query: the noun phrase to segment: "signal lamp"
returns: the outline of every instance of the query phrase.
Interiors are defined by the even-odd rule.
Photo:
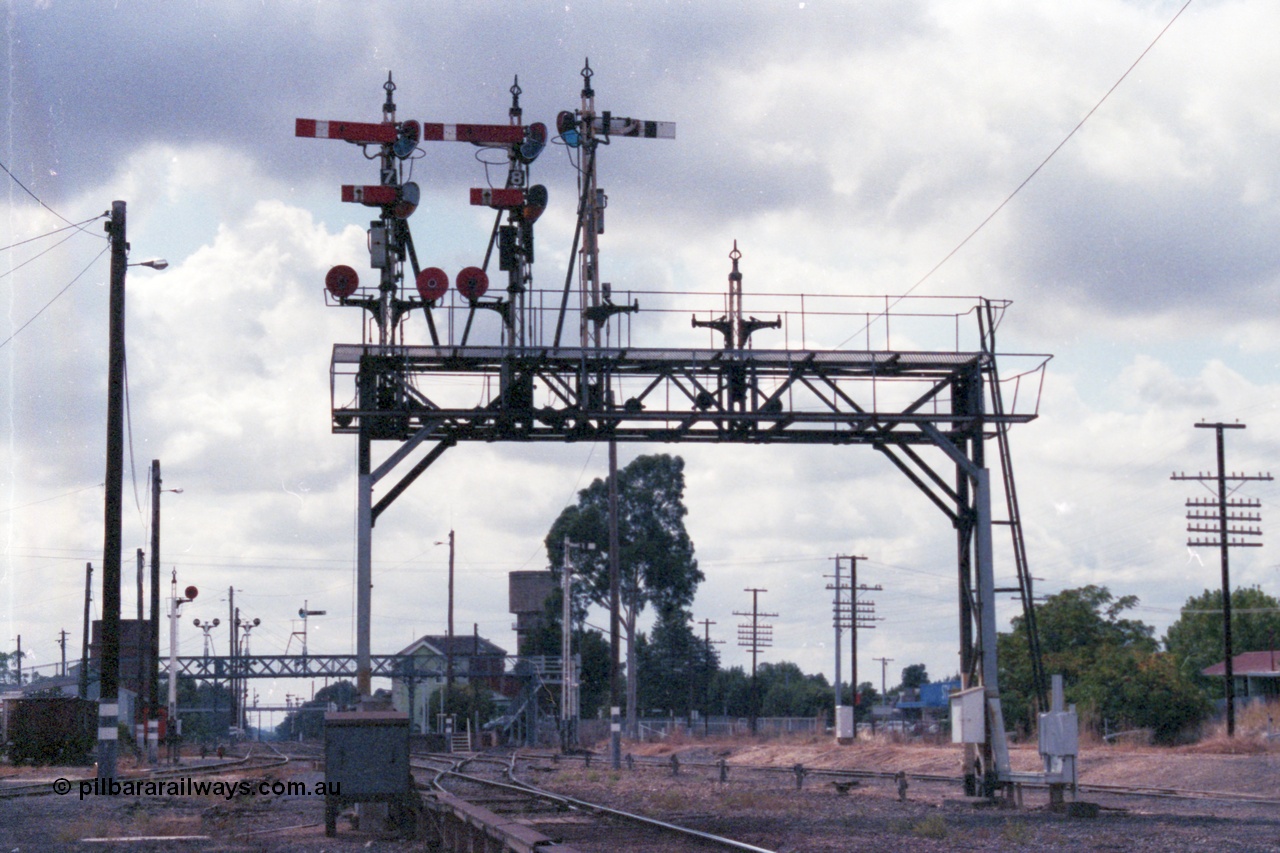
[[[430,267],[420,271],[416,277],[415,281],[418,292],[424,301],[432,302],[444,296],[449,286],[449,280],[447,274],[439,268]]]
[[[458,290],[468,301],[474,301],[478,299],[487,291],[488,285],[487,275],[481,268],[472,266],[465,268],[459,272],[455,283]]]
[[[358,273],[352,267],[345,265],[338,265],[331,268],[326,275],[325,282],[326,289],[337,298],[344,299],[352,295],[357,289],[359,285]]]

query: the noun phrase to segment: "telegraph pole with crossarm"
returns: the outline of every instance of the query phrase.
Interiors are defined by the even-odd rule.
[[[1216,497],[1212,499],[1190,499],[1186,501],[1189,533],[1211,535],[1204,538],[1193,537],[1188,539],[1188,547],[1219,547],[1220,553],[1223,611],[1224,671],[1228,738],[1234,737],[1235,724],[1234,701],[1235,697],[1229,571],[1229,548],[1234,547],[1261,547],[1261,541],[1245,537],[1261,537],[1261,527],[1243,527],[1239,525],[1261,522],[1260,514],[1247,511],[1259,509],[1262,504],[1255,499],[1229,497],[1242,483],[1250,481],[1272,481],[1271,474],[1246,475],[1225,473],[1224,429],[1246,429],[1244,423],[1195,423],[1196,428],[1214,429],[1216,433],[1217,473],[1173,474],[1172,480],[1216,481]],[[1236,485],[1228,491],[1228,482]]]
[[[761,618],[776,618],[778,613],[761,613],[758,608],[758,595],[768,590],[760,588],[748,588],[744,590],[752,594],[753,602],[752,612],[733,611],[733,615],[751,617],[750,624],[738,624],[738,645],[750,650],[752,656],[750,729],[752,734],[756,734],[759,709],[759,700],[757,676],[757,662],[759,651],[772,645],[772,625],[759,623]]]

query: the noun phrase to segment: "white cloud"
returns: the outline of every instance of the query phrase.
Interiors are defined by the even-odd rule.
[[[548,122],[579,103],[581,58],[591,56],[600,109],[679,122],[677,141],[618,140],[601,154],[601,182],[611,196],[601,264],[617,290],[645,290],[631,343],[707,344],[687,326],[690,311],[720,311],[732,240],[740,241],[748,314],[791,312],[799,294],[901,294],[948,253],[1054,148],[1177,10],[1171,5],[1091,0],[1069,5],[899,3],[678,6],[630,11],[531,4],[516,27],[495,7],[409,15],[404,4],[372,9],[299,4],[287,28],[265,7],[93,10],[63,4],[15,9],[9,167],[60,212],[88,216],[126,198],[134,260],[167,256],[169,271],[130,271],[130,375],[138,466],[161,457],[166,485],[164,562],[214,592],[231,583],[265,621],[259,649],[288,642],[287,618],[308,597],[330,609],[312,648],[350,646],[354,442],[328,432],[329,346],[359,337],[358,312],[326,309],[320,285],[331,263],[365,270],[365,210],[336,202],[338,184],[372,182],[372,167],[348,144],[292,138],[294,116],[376,121],[387,67],[395,70],[400,116],[432,121],[505,121],[512,76],[520,74],[526,120]],[[1247,421],[1249,429],[1231,437],[1231,459],[1252,470],[1272,464],[1278,395],[1274,382],[1277,186],[1271,155],[1279,127],[1272,8],[1227,1],[1190,8],[1101,109],[1007,208],[916,291],[922,298],[971,293],[1016,299],[999,332],[1009,350],[1053,352],[1038,422],[1014,428],[1013,447],[1033,567],[1047,592],[1093,581],[1171,608],[1213,581],[1186,553],[1181,520],[1186,492],[1168,473],[1213,463],[1201,418]],[[860,677],[875,681],[870,655],[925,662],[938,677],[955,670],[954,536],[944,516],[879,455],[866,448],[744,448],[626,447],[623,454],[678,451],[687,458],[689,525],[708,579],[693,609],[731,639],[747,585],[767,587],[778,625],[770,656],[830,672],[829,557],[860,552],[885,622],[866,634]],[[449,450],[380,520],[375,535],[375,648],[396,647],[443,624],[443,533],[458,530],[461,574],[458,621],[511,646],[504,573],[543,565],[542,538],[558,511],[606,467],[603,447],[463,446]],[[5,507],[56,496],[102,481],[105,260],[0,354],[8,434],[0,449]],[[78,622],[82,563],[100,560],[100,495],[92,490],[0,515],[7,551],[0,584],[8,635],[49,636]],[[426,197],[413,225],[423,259],[451,270],[478,261],[490,219],[466,206],[463,191],[485,179],[465,147],[438,146],[413,168]],[[4,337],[91,260],[103,244],[83,236],[1,283]],[[575,177],[556,146],[534,168],[554,202],[539,226],[538,286],[559,289],[568,258]],[[12,186],[2,244],[58,226]],[[860,323],[807,318],[805,343],[857,345]],[[942,347],[955,338],[897,319],[894,346]],[[1240,559],[1240,578],[1271,584],[1265,548]],[[793,312],[783,333],[759,332],[757,346],[799,341]],[[128,510],[126,542],[142,542],[143,512]]]

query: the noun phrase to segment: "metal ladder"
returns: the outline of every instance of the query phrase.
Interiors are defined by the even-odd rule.
[[[996,592],[1017,592],[1021,600],[1028,641],[1034,694],[1041,710],[1047,709],[1047,682],[1044,671],[1035,610],[1035,602],[1018,502],[1008,435],[1009,425],[1003,421],[1004,406],[996,361],[995,338],[996,319],[995,310],[989,300],[983,299],[980,323],[983,351],[988,356],[986,369],[991,395],[992,414],[996,417],[995,428],[1008,516],[1007,520],[992,522],[1007,525],[1010,530],[1018,584],[1017,588],[997,589]]]

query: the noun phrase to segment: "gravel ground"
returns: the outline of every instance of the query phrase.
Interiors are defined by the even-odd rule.
[[[697,774],[683,771],[678,779],[655,771],[621,772],[567,769],[541,775],[541,785],[562,793],[645,814],[784,853],[849,850],[854,840],[860,849],[883,850],[1244,850],[1280,850],[1280,808],[1270,805],[1090,795],[1079,799],[1100,805],[1097,818],[1074,818],[1048,811],[1046,792],[1025,791],[1022,809],[996,808],[964,798],[956,785],[912,781],[903,802],[893,781],[864,781],[843,796],[828,782],[808,778],[802,791],[795,790],[794,777],[780,774],[771,779],[737,772],[723,785],[715,772]]]
[[[1080,799],[1100,805],[1097,818],[1073,818],[1048,811],[1046,793],[1026,790],[1022,810],[981,806],[963,797],[957,785],[912,781],[903,802],[892,780],[865,780],[842,795],[826,776],[810,775],[799,792],[792,773],[755,773],[744,766],[758,764],[953,774],[958,765],[954,748],[860,744],[848,748],[818,742],[795,745],[727,745],[681,749],[681,775],[657,767],[613,772],[596,762],[589,768],[566,762],[529,775],[544,787],[780,851],[917,850],[1215,850],[1280,851],[1280,807],[1226,801],[1147,798],[1082,793]],[[87,775],[85,768],[58,769],[23,769],[21,776],[49,781],[61,775],[74,781],[68,795],[0,800],[0,851],[113,850],[290,851],[423,850],[422,844],[362,833],[341,819],[336,839],[323,836],[323,798],[312,795],[281,795],[91,796],[80,799],[75,781]],[[1280,755],[1274,752],[1227,756],[1190,750],[1088,750],[1081,760],[1081,782],[1159,785],[1280,798]],[[324,776],[307,761],[295,761],[286,767],[244,773],[245,780],[319,782]],[[209,839],[189,841],[84,843],[82,838],[142,835],[205,835]],[[691,767],[696,761],[712,761],[728,752],[729,782],[720,784],[715,767]],[[0,787],[17,781],[14,769],[0,764]],[[1034,763],[1034,752],[1017,754],[1015,764]],[[670,748],[647,751],[662,758]]]

